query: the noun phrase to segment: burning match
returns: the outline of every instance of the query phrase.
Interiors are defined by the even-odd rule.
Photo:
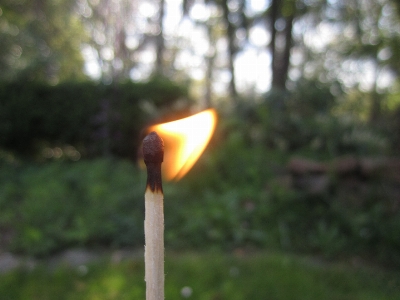
[[[164,199],[162,187],[161,170],[161,164],[163,160],[164,152],[164,143],[154,130],[143,139],[143,155],[147,170],[147,182],[145,194],[145,221],[144,225],[145,229],[145,270],[146,292],[146,300],[164,300],[164,224],[163,201]]]
[[[164,230],[163,195],[161,175],[161,164],[164,159],[164,141],[165,143],[165,153],[164,174],[167,180],[179,180],[190,170],[202,153],[210,140],[215,128],[217,119],[216,113],[212,108],[186,118],[150,127],[150,133],[143,139],[143,154],[144,162],[147,168],[147,184],[145,194],[145,270],[146,292],[146,300],[164,300]],[[162,138],[155,132],[158,131]]]

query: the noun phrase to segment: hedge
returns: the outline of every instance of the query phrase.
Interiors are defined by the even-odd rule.
[[[92,156],[103,154],[112,154],[124,157],[135,157],[140,133],[144,126],[155,116],[158,111],[170,108],[180,99],[188,97],[186,89],[164,78],[154,78],[147,82],[141,83],[128,82],[109,85],[91,82],[68,82],[53,86],[40,83],[26,82],[0,83],[0,148],[24,156],[34,156],[45,147],[72,145],[85,155]]]

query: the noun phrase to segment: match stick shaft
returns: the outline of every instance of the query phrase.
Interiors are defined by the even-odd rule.
[[[145,194],[145,220],[144,224],[145,230],[145,270],[146,292],[146,300],[164,300],[164,223],[163,200],[163,193],[159,190],[153,191],[149,188],[147,188]]]

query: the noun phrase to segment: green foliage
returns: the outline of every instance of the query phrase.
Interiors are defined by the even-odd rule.
[[[400,277],[398,273],[360,267],[356,269],[338,264],[327,264],[320,260],[270,253],[253,253],[240,255],[207,253],[203,254],[183,254],[167,253],[165,269],[166,273],[165,299],[230,299],[234,300],[251,299],[273,299],[277,300],[302,299],[350,299],[354,300],[375,299],[398,299],[400,295],[399,285]],[[143,259],[124,261],[118,264],[110,263],[108,257],[98,264],[81,265],[77,268],[59,268],[52,272],[48,271],[44,265],[30,271],[19,270],[0,276],[0,292],[3,299],[38,299],[42,300],[53,299],[145,299],[144,265]]]
[[[86,37],[84,29],[77,14],[75,14],[75,1],[62,0],[52,1],[25,0],[15,1],[6,0],[1,2],[0,13],[1,17],[0,24],[0,42],[2,46],[0,50],[0,81],[29,80],[49,82],[53,84],[57,83],[61,80],[71,80],[84,79],[83,68],[83,59],[80,49]]]
[[[381,128],[376,128],[365,122],[348,114],[335,114],[341,105],[338,101],[339,97],[333,95],[331,91],[333,88],[328,85],[324,85],[316,81],[300,81],[292,91],[284,92],[273,91],[267,95],[264,102],[258,105],[246,109],[251,112],[244,116],[249,124],[248,131],[258,131],[255,142],[264,144],[268,148],[277,149],[288,154],[299,154],[326,159],[346,154],[367,155],[385,154],[393,151],[389,135]]]
[[[133,246],[142,244],[143,234],[143,191],[145,183],[143,175],[130,164],[122,161],[101,160],[94,163],[89,161],[77,163],[55,163],[45,166],[34,165],[22,167],[3,166],[2,175],[9,178],[4,181],[1,189],[0,204],[2,213],[0,228],[12,228],[15,234],[9,246],[17,252],[24,252],[36,255],[44,255],[59,249],[75,245],[93,246],[97,245],[120,246],[128,245]]]
[[[219,125],[208,148],[194,168],[179,183],[165,183],[166,246],[175,249],[200,248],[233,249],[252,247],[278,248],[293,251],[316,252],[330,257],[359,255],[396,266],[400,265],[399,249],[400,217],[388,188],[391,183],[378,176],[371,181],[363,183],[360,189],[340,186],[339,179],[332,173],[329,188],[318,195],[296,189],[289,182],[286,164],[291,155],[300,154],[310,157],[323,159],[345,154],[383,154],[386,148],[386,137],[365,124],[346,122],[330,114],[335,104],[334,98],[321,86],[312,91],[313,84],[307,84],[296,94],[286,94],[282,106],[264,103],[254,107],[244,105],[234,117],[221,115]],[[39,165],[2,163],[0,174],[0,227],[4,233],[0,241],[15,251],[37,255],[44,255],[71,246],[142,246],[143,234],[143,204],[144,174],[122,160],[88,160],[82,159],[77,162],[61,160]],[[131,137],[142,121],[141,107],[134,99],[151,99],[139,95],[151,95],[155,100],[144,105],[143,111],[163,110],[179,96],[179,88],[165,88],[166,98],[159,97],[160,92],[152,94],[152,88],[160,79],[156,77],[151,85],[126,83],[119,86],[96,86],[81,90],[82,99],[92,99],[93,107],[81,106],[100,116],[108,116],[111,120],[107,129],[120,131],[122,136]],[[61,112],[55,117],[48,117],[33,105],[34,101],[28,98],[25,116],[17,121],[18,128],[26,128],[25,141],[37,130],[36,138],[61,136],[64,143],[73,141],[68,139],[77,138],[75,146],[85,142],[85,130],[94,130],[86,123],[86,113],[75,112],[76,124],[68,124],[65,133],[76,132],[69,136],[51,132],[52,127],[42,120],[36,128],[24,123],[32,114],[54,124],[64,117]],[[103,139],[97,145],[121,155],[130,151],[135,154],[138,146],[123,141]],[[4,115],[3,132],[7,133],[12,119],[12,101],[8,101]],[[72,90],[66,87],[54,101],[73,103],[61,97]],[[6,151],[0,154],[5,162],[13,162]],[[45,88],[39,94],[46,100],[50,91]],[[99,104],[95,101],[102,96],[111,100]],[[99,93],[92,98],[86,94],[94,90]],[[159,86],[160,90],[169,84],[164,82]],[[16,87],[12,97],[20,91]],[[296,104],[301,99],[305,99],[301,105]],[[5,134],[0,138],[11,137]]]
[[[400,217],[386,191],[386,183],[377,178],[364,193],[345,189],[335,184],[323,194],[314,195],[288,187],[285,171],[286,154],[256,144],[238,130],[237,123],[225,120],[218,129],[209,147],[200,160],[188,174],[178,183],[164,183],[165,203],[165,235],[167,247],[175,249],[207,249],[211,248],[228,250],[246,247],[265,247],[289,250],[321,253],[330,258],[355,255],[370,256],[380,262],[400,265],[398,236],[400,228]],[[0,241],[3,245],[9,240],[5,233],[12,234],[11,244],[7,246],[15,251],[36,255],[44,255],[70,246],[141,246],[143,242],[143,193],[145,182],[144,173],[136,169],[129,163],[117,160],[83,160],[76,162],[61,161],[36,165],[2,163],[0,175],[0,228],[4,235]]]
[[[186,90],[166,79],[156,78],[144,83],[135,83],[129,82],[112,85],[95,84],[91,82],[79,83],[65,83],[54,86],[36,83],[18,82],[0,85],[0,147],[21,155],[40,156],[43,148],[70,145],[74,146],[84,155],[112,154],[125,157],[136,157],[137,150],[141,131],[158,110],[170,107],[181,97],[186,95]],[[154,107],[153,111],[149,111],[144,108],[146,103]]]

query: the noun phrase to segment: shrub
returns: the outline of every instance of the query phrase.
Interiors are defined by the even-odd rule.
[[[56,86],[27,82],[4,83],[0,85],[0,147],[24,156],[36,156],[45,147],[72,145],[84,155],[93,155],[112,154],[124,157],[135,158],[141,130],[155,116],[155,112],[170,107],[181,98],[187,95],[186,90],[166,79],[160,78],[155,78],[143,83],[124,82],[112,85],[97,84],[92,82],[76,83],[63,83]],[[154,107],[153,111],[144,109],[145,103]]]
[[[242,128],[238,130],[255,144],[283,152],[287,155],[299,154],[326,159],[346,154],[367,155],[387,154],[393,150],[392,136],[382,128],[374,126],[349,114],[336,114],[339,97],[331,93],[332,87],[315,81],[306,81],[302,80],[291,90],[284,92],[273,90],[267,94],[263,100],[258,102],[244,101],[239,105],[236,115],[242,122]]]
[[[143,233],[143,193],[145,181],[141,172],[125,161],[99,160],[74,163],[61,162],[42,165],[10,166],[5,165],[2,169],[1,175],[9,179],[2,182],[0,201],[1,218],[0,228],[6,229],[11,227],[14,235],[10,247],[15,251],[38,255],[44,255],[66,247],[79,245],[86,246],[104,245],[111,246],[128,246],[142,245]]]

